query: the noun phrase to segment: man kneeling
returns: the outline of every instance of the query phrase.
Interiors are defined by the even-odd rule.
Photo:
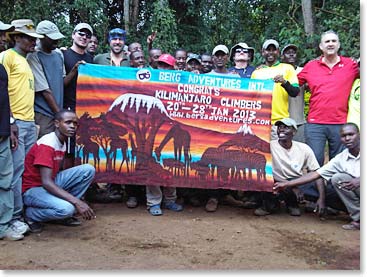
[[[66,149],[66,142],[68,138],[74,136],[78,125],[78,118],[74,111],[62,110],[55,115],[55,122],[56,130],[43,136],[35,143],[27,154],[25,160],[22,189],[25,208],[25,219],[32,232],[38,232],[42,231],[42,226],[41,222],[55,222],[69,226],[76,226],[81,224],[79,220],[73,217],[75,212],[79,213],[84,219],[89,220],[95,218],[94,211],[85,203],[80,199],[91,183],[95,174],[95,168],[88,164],[84,164],[60,171]]]

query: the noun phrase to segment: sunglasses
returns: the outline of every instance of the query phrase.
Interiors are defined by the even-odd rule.
[[[78,31],[77,34],[82,37],[84,37],[84,36],[89,39],[92,37],[92,34],[86,32]]]
[[[234,51],[237,53],[242,53],[240,52],[247,53],[249,52],[248,49],[240,48],[238,48]]]

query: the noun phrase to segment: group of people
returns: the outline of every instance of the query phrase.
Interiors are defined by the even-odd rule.
[[[95,218],[95,213],[83,199],[88,191],[97,194],[102,190],[92,181],[96,170],[89,164],[74,166],[75,146],[75,134],[79,121],[75,112],[77,78],[79,64],[90,63],[113,66],[147,67],[164,70],[183,70],[201,74],[234,74],[239,78],[272,79],[274,83],[272,101],[270,145],[273,165],[274,193],[251,193],[257,208],[254,212],[257,216],[267,215],[279,209],[280,204],[284,202],[290,214],[300,216],[299,202],[302,197],[314,202],[314,209],[323,215],[328,208],[348,212],[352,220],[343,229],[359,229],[360,220],[359,185],[360,181],[359,94],[359,62],[339,55],[340,42],[337,34],[331,30],[322,34],[319,47],[322,52],[321,56],[307,63],[304,68],[297,66],[297,46],[293,44],[285,45],[282,49],[275,39],[266,39],[260,50],[265,63],[256,66],[252,65],[255,49],[240,41],[229,49],[224,44],[217,45],[210,53],[196,54],[180,48],[172,55],[152,46],[157,33],[153,33],[147,39],[148,63],[141,44],[135,41],[126,46],[126,31],[120,28],[112,28],[107,35],[110,51],[98,54],[98,40],[92,27],[86,23],[78,23],[72,31],[72,45],[68,48],[58,48],[58,43],[64,36],[53,22],[44,19],[35,26],[31,19],[19,19],[7,24],[0,21],[0,225],[0,239],[21,240],[27,232],[41,232],[45,221],[76,227],[82,223],[75,215],[80,214],[86,221]],[[183,211],[183,205],[177,202],[176,188],[155,186],[143,186],[127,184],[108,184],[106,189],[110,198],[126,196],[126,205],[130,208],[137,207],[143,188],[148,210],[153,216],[162,215],[162,207],[176,212]],[[204,190],[207,212],[216,212],[220,199],[240,207],[242,202],[230,190]],[[304,115],[304,90],[309,90],[311,95],[307,124]],[[193,190],[189,193],[192,203],[200,192]],[[324,152],[326,144],[329,150],[329,161],[325,162]],[[233,67],[227,67],[229,61],[233,62]]]

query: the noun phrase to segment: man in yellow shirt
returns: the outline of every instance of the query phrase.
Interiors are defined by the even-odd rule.
[[[11,25],[15,27],[14,31],[8,34],[13,43],[14,47],[5,51],[0,54],[0,60],[8,74],[8,88],[11,114],[10,123],[15,124],[18,128],[18,146],[13,148],[12,157],[13,155],[13,168],[14,172],[11,185],[11,189],[14,195],[14,208],[13,217],[10,223],[12,229],[21,234],[26,233],[29,229],[27,224],[22,221],[22,216],[23,204],[21,190],[25,156],[28,151],[36,141],[37,137],[36,126],[34,120],[34,99],[35,95],[33,74],[26,60],[26,55],[31,52],[35,51],[36,42],[36,38],[42,38],[43,36],[36,33],[32,20],[24,19],[20,19],[11,21]]]
[[[271,79],[275,82],[272,95],[272,107],[271,120],[272,124],[271,137],[272,140],[277,139],[277,133],[276,131],[277,127],[273,124],[277,121],[289,117],[288,104],[288,95],[292,97],[296,97],[300,91],[299,88],[297,76],[295,69],[291,65],[279,62],[278,59],[280,55],[279,48],[279,43],[273,39],[267,39],[262,46],[262,55],[265,60],[265,64],[260,66],[252,73],[251,78],[254,79]]]

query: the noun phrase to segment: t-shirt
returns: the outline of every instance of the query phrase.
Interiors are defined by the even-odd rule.
[[[39,166],[42,166],[52,168],[52,178],[54,179],[59,171],[61,163],[64,157],[64,154],[66,150],[66,144],[60,142],[54,131],[41,137],[31,148],[30,151],[26,154],[25,161],[25,167],[23,175],[22,192],[24,192],[30,188],[42,186],[42,182],[41,177],[40,170]]]
[[[358,125],[359,129],[360,127],[360,79],[356,79],[354,83],[353,84],[349,98],[348,109],[348,115],[347,120],[348,122],[352,122]]]
[[[323,124],[346,124],[348,108],[348,100],[353,83],[359,74],[358,66],[356,62],[349,58],[340,56],[340,61],[330,69],[322,60],[322,57],[311,61],[306,64],[303,69],[298,75],[300,85],[307,83],[311,93],[309,106],[308,123]]]
[[[297,125],[300,125],[306,123],[304,112],[304,104],[305,106],[304,99],[304,87],[300,87],[300,91],[298,95],[295,97],[288,96],[288,98],[289,106],[288,106],[290,117],[296,121]],[[296,70],[297,75],[302,69],[302,67],[297,67]]]
[[[6,71],[3,65],[1,63],[0,65],[0,136],[6,136],[6,137],[10,135],[10,119],[9,121],[10,113],[9,97],[8,92],[8,76]]]
[[[8,76],[8,90],[11,110],[15,119],[19,119],[25,121],[34,121],[34,100],[35,96],[34,83],[34,77],[30,67],[25,57],[24,57],[18,53],[13,49],[8,49],[0,54],[0,61],[4,66],[7,72]]]
[[[28,54],[27,60],[31,68],[34,75],[35,81],[35,112],[37,112],[52,118],[54,117],[54,113],[46,101],[41,92],[47,89],[50,89],[57,105],[61,109],[63,108],[64,86],[63,82],[65,74],[65,70],[63,56],[61,52],[54,50],[49,53],[44,52],[41,50]]]
[[[64,56],[64,61],[66,74],[70,74],[69,73],[77,62],[83,60],[87,63],[93,63],[93,58],[89,53],[79,54],[74,51],[70,48],[65,51],[62,51],[62,52]],[[72,79],[68,85],[64,87],[64,108],[67,109],[70,107],[70,109],[75,111],[76,103],[76,96],[77,80],[78,74],[76,74],[76,76]]]
[[[130,66],[130,62],[128,57],[127,56],[123,54],[123,57],[119,65],[114,64],[114,63],[111,59],[111,53],[109,52],[110,53],[99,54],[96,56],[95,56],[93,60],[95,64],[108,65],[115,66],[128,67]]]
[[[276,181],[285,181],[291,179],[297,178],[303,175],[303,171],[305,170],[308,172],[317,170],[320,167],[314,154],[311,148],[307,145],[303,143],[295,141],[292,141],[292,147],[289,149],[284,148],[279,144],[278,140],[270,140],[270,146],[272,157],[272,164],[273,176]]]
[[[277,62],[271,66],[263,66],[255,70],[252,74],[251,79],[259,79],[266,80],[273,79],[277,75],[283,75],[283,78],[287,81],[293,86],[299,87],[298,81],[296,72],[292,65],[284,63]],[[272,125],[278,120],[289,117],[288,102],[288,94],[286,90],[281,85],[281,83],[275,83],[274,86],[272,96],[272,110],[271,119]]]
[[[321,177],[328,181],[334,174],[339,173],[346,173],[350,175],[354,178],[360,178],[360,154],[356,157],[351,154],[347,148],[337,155],[326,164],[317,170]]]

